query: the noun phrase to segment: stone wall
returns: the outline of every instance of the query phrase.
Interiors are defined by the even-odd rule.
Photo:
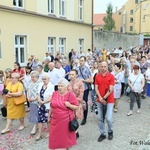
[[[132,46],[136,46],[143,45],[143,36],[141,35],[130,35],[118,33],[98,31],[94,31],[93,33],[93,37],[94,41],[93,39],[94,44],[93,42],[95,48],[100,49],[105,48],[110,50],[110,51],[116,47],[117,48],[122,47],[124,50],[131,47]]]

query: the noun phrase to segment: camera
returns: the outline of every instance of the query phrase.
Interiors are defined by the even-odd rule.
[[[98,112],[96,101],[97,97],[95,95],[94,97],[94,101],[92,102],[91,111],[92,112],[94,112],[97,116]]]

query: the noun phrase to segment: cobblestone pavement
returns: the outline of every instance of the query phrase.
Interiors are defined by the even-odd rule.
[[[136,103],[135,103],[133,115],[129,116],[127,116],[129,109],[128,97],[125,96],[120,99],[118,113],[114,113],[113,116],[114,138],[110,141],[106,138],[105,140],[101,142],[97,142],[97,140],[100,134],[98,124],[98,120],[97,116],[89,111],[89,114],[88,119],[86,125],[80,127],[79,129],[80,137],[77,142],[79,143],[75,146],[70,149],[73,150],[150,150],[150,134],[149,136],[150,130],[150,98],[145,98],[147,99],[142,100],[142,105],[141,114],[137,114],[136,111],[137,111],[137,107]],[[37,142],[35,141],[35,137],[36,135],[33,137],[30,136],[30,132],[32,127],[28,122],[27,115],[25,123],[26,127],[23,131],[17,131],[18,123],[20,122],[16,121],[13,121],[12,125],[11,132],[8,133],[4,135],[0,135],[0,150],[48,150],[48,139],[43,139]],[[7,120],[3,120],[0,115],[0,131],[4,128],[6,121]],[[44,134],[46,129],[47,128],[44,128]],[[147,139],[147,142],[144,141]]]

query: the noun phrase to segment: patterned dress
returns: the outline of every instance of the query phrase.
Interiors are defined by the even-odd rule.
[[[76,79],[74,82],[70,81],[70,84],[68,86],[68,91],[71,91],[75,94],[79,104],[79,107],[76,111],[76,117],[79,119],[83,119],[83,107],[82,103],[83,105],[83,100],[84,86],[83,82],[79,79]]]
[[[47,110],[45,105],[43,103],[40,107],[39,105],[38,112],[38,121],[39,123],[43,123],[47,122],[48,118],[48,116],[49,110]],[[40,92],[40,98],[43,102],[44,100],[44,93],[46,89],[44,89],[43,86]]]
[[[29,122],[34,123],[32,124],[37,124],[38,122],[38,100],[36,100],[32,102],[28,102],[30,103],[30,109]],[[38,81],[35,83],[31,81],[28,85],[27,88],[27,97],[29,98],[33,98],[37,97],[38,91],[38,87],[40,82]]]

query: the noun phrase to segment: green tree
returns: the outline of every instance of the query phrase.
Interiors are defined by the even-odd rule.
[[[115,22],[113,18],[112,17],[113,11],[113,7],[111,3],[109,3],[107,7],[106,14],[107,12],[107,16],[103,18],[103,20],[105,23],[104,27],[102,28],[105,30],[111,31],[111,30],[115,28]]]

